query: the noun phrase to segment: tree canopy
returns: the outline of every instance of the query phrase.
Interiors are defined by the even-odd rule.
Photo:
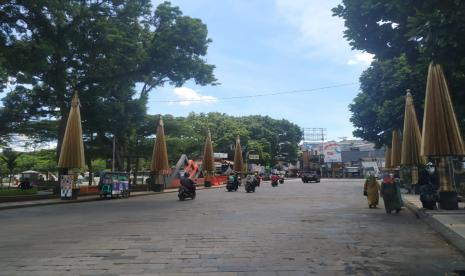
[[[375,55],[375,60],[360,78],[361,91],[349,107],[353,114],[351,120],[356,128],[354,135],[372,142],[376,142],[378,146],[389,143],[390,129],[401,127],[405,90],[411,88],[420,121],[422,114],[426,84],[427,66],[430,61],[438,62],[443,65],[458,119],[463,133],[465,129],[465,88],[465,43],[463,33],[465,29],[465,2],[453,0],[437,1],[391,0],[387,1],[375,0],[343,0],[341,4],[333,9],[334,14],[344,19],[346,28],[344,35],[353,49],[365,51]]]
[[[0,80],[3,86],[8,79],[15,86],[3,99],[3,105],[0,109],[0,137],[7,141],[11,133],[23,134],[39,141],[57,140],[59,152],[72,95],[75,91],[79,92],[84,133],[86,144],[94,152],[97,147],[111,147],[111,140],[114,135],[118,143],[118,155],[125,152],[138,124],[145,115],[148,93],[154,89],[167,83],[179,86],[190,79],[201,85],[214,84],[216,80],[213,73],[214,66],[204,60],[210,41],[206,25],[199,19],[186,16],[176,7],[167,2],[162,3],[153,11],[149,0],[134,1],[128,0],[71,1],[45,0],[41,1],[8,1],[0,4]],[[135,91],[136,84],[143,86],[141,91]]]
[[[302,136],[301,129],[296,125],[284,119],[279,120],[257,115],[238,117],[231,116],[221,113],[191,113],[185,117],[175,117],[171,115],[163,115],[166,139],[170,165],[175,165],[182,154],[186,154],[189,158],[197,160],[202,158],[204,142],[208,130],[211,131],[214,151],[228,154],[229,159],[233,159],[236,136],[240,134],[244,158],[247,153],[260,155],[259,163],[263,165],[275,165],[277,160],[281,160],[293,163],[297,161],[298,145]],[[145,162],[139,162],[138,170],[149,169],[151,155],[154,144],[154,136],[160,115],[145,115],[140,125],[135,131],[128,146],[128,150],[132,155],[145,160]],[[14,172],[22,171],[31,169],[43,172],[49,171],[54,172],[58,169],[54,157],[54,150],[41,150],[33,152],[24,153],[15,158]],[[111,148],[104,150],[97,148],[88,148],[94,157],[92,161],[93,172],[105,169],[106,161],[112,158]],[[5,162],[0,162],[0,172],[7,174],[9,170]],[[10,152],[4,152],[5,157]]]
[[[255,115],[251,116],[235,117],[221,113],[214,112],[210,113],[191,113],[185,117],[174,117],[170,115],[163,115],[166,139],[170,164],[174,164],[182,154],[187,154],[189,158],[201,158],[203,151],[204,142],[208,129],[211,132],[214,152],[228,153],[229,159],[234,156],[235,139],[239,134],[244,154],[247,152],[260,155],[260,164],[273,165],[281,155],[285,161],[296,162],[297,158],[298,145],[302,137],[301,129],[296,125],[284,119],[278,120],[265,116]],[[153,138],[149,138],[155,133],[159,115],[147,115],[144,127],[140,132],[145,134],[144,142],[140,142],[141,147],[138,152],[145,153],[147,159],[153,144]]]

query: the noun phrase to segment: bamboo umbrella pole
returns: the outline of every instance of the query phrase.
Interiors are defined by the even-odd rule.
[[[209,132],[208,130],[207,138],[206,136],[205,142],[203,158],[203,169],[205,173],[205,186],[210,186],[211,184],[210,180],[210,176],[213,176],[215,169],[214,162],[213,149],[210,130]]]
[[[391,167],[391,146],[387,145],[385,151],[385,169],[389,170]]]
[[[72,181],[71,188],[72,186],[71,197],[73,198],[77,198],[78,189],[76,185],[77,181],[77,176],[79,169],[85,168],[85,160],[81,121],[79,97],[77,91],[73,97],[71,103],[71,108],[68,117],[65,131],[62,144],[58,163],[58,167],[67,171],[67,175],[71,169],[72,171]],[[69,191],[65,193],[68,194]]]
[[[402,150],[401,163],[404,167],[404,171],[408,171],[409,175],[410,176],[408,180],[410,185],[416,185],[418,182],[418,165],[424,162],[424,159],[420,156],[421,134],[413,102],[413,98],[411,93],[408,88],[406,95],[404,118],[404,124],[402,140]]]
[[[240,141],[240,137],[238,136],[237,135],[235,148],[234,163],[234,171],[243,173],[243,162],[242,151]]]
[[[444,209],[458,209],[458,204],[457,195],[455,191],[454,179],[453,174],[450,169],[452,156],[465,156],[465,148],[464,143],[455,114],[445,77],[441,65],[431,62],[428,69],[428,75],[426,88],[425,105],[423,123],[423,130],[421,144],[421,155],[440,158],[438,170],[440,181],[440,207]]]
[[[401,165],[402,142],[401,134],[400,130],[396,129],[392,131],[392,135],[391,154],[391,168],[395,169],[396,168]]]
[[[165,136],[164,129],[164,125],[162,117],[160,115],[160,120],[157,129],[156,134],[156,138],[153,150],[152,157],[151,169],[152,175],[156,178],[155,189],[158,191],[164,189],[164,175],[167,175],[169,172],[168,157]]]

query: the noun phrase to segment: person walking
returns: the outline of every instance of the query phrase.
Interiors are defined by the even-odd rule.
[[[395,182],[392,174],[385,174],[381,186],[381,196],[383,197],[386,213],[390,214],[394,209],[398,214],[401,210],[402,206],[402,202],[399,183],[396,180]]]
[[[376,208],[379,203],[379,193],[380,187],[378,182],[374,176],[373,175],[369,175],[366,180],[364,186],[364,195],[367,196],[368,204],[370,209],[372,208]]]

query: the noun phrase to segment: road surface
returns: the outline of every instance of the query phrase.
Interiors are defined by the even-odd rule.
[[[227,193],[224,188],[199,191],[195,201],[178,202],[175,193],[124,199],[26,208],[0,211],[0,275],[235,275],[442,275],[465,270],[465,258],[427,226],[406,210],[397,215],[387,215],[382,208],[369,209],[362,191],[362,180],[323,180],[319,183],[304,184],[295,178],[274,189],[266,182],[253,194],[246,194],[241,187],[239,192]]]

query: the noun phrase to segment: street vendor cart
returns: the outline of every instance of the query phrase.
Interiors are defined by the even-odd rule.
[[[130,196],[129,183],[129,173],[123,172],[106,172],[100,177],[99,186],[99,190],[100,198],[127,198]]]

